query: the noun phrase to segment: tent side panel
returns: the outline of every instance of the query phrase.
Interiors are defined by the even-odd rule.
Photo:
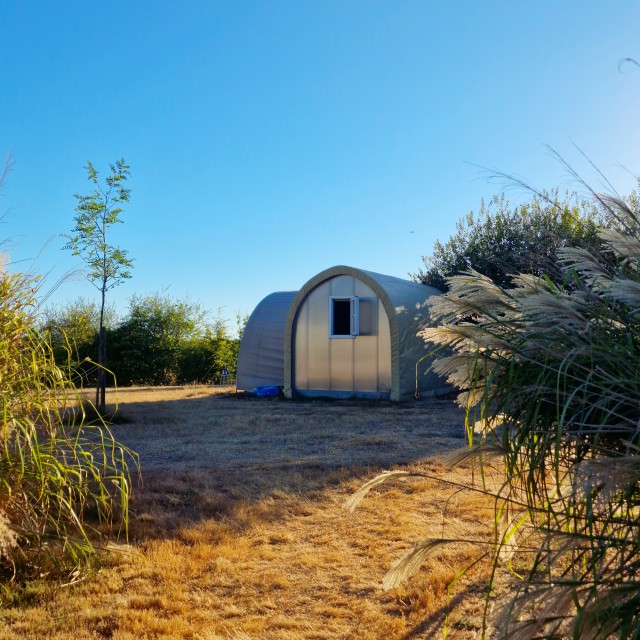
[[[251,389],[262,386],[284,386],[284,334],[288,310],[297,292],[277,292],[271,294],[261,301],[251,315],[246,325],[238,356],[237,375],[237,388],[242,390]]]

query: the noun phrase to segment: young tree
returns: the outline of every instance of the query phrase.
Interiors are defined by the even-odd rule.
[[[0,478],[0,575],[3,602],[34,579],[57,575],[68,580],[69,575],[80,575],[98,548],[95,544],[100,533],[105,533],[111,524],[126,527],[131,480],[126,460],[132,453],[98,425],[94,426],[82,420],[74,410],[82,400],[65,371],[56,366],[48,338],[39,328],[37,318],[39,288],[42,281],[39,277],[13,271],[0,265]],[[0,167],[0,192],[5,175]],[[114,451],[123,451],[119,456],[109,455]],[[90,523],[100,522],[99,530]]]
[[[75,225],[70,235],[65,235],[68,241],[64,248],[81,258],[89,268],[87,278],[100,292],[101,297],[100,306],[98,361],[100,368],[96,393],[96,404],[102,412],[105,408],[106,374],[103,368],[106,361],[106,334],[104,320],[106,297],[107,292],[130,277],[133,262],[128,256],[126,251],[108,243],[108,233],[111,226],[122,222],[120,215],[123,210],[120,205],[129,201],[131,191],[123,185],[130,175],[129,166],[122,157],[114,164],[110,164],[110,174],[105,179],[103,184],[99,181],[98,173],[89,160],[85,167],[89,179],[96,188],[87,196],[75,194],[78,204],[76,208]]]

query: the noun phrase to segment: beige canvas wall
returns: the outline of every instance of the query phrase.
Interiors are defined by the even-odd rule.
[[[375,292],[359,279],[349,275],[339,275],[320,284],[309,293],[300,306],[293,328],[293,387],[300,392],[308,390],[386,394],[391,391],[391,346],[389,322],[385,309]],[[354,337],[330,338],[329,324],[330,302],[332,296],[343,297],[358,296],[360,309],[360,335]]]

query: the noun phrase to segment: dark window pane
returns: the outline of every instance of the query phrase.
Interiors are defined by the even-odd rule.
[[[333,312],[332,316],[333,320],[332,335],[351,335],[351,324],[350,320],[351,304],[349,299],[333,299]]]

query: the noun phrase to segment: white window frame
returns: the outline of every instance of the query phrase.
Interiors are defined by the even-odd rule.
[[[359,335],[359,296],[330,296],[329,330],[329,338],[334,339],[347,338],[352,339]],[[350,302],[350,334],[333,334],[334,320],[334,301],[337,300]]]

